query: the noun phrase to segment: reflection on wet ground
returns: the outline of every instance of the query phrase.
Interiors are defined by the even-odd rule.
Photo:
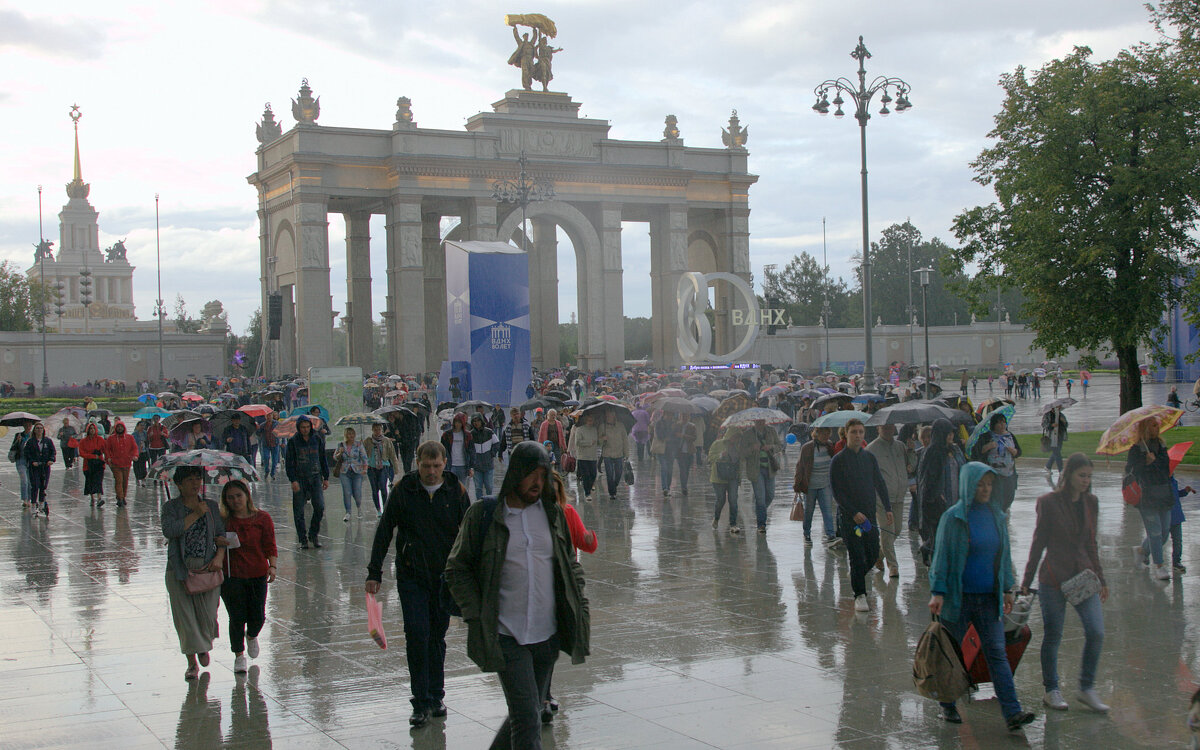
[[[1101,550],[1113,595],[1105,609],[1107,633],[1097,689],[1114,710],[1107,718],[1073,709],[1048,715],[1040,704],[1040,613],[1033,614],[1034,642],[1016,674],[1021,701],[1039,715],[1020,740],[1008,737],[987,686],[964,711],[965,725],[943,726],[935,704],[916,695],[911,684],[911,653],[928,618],[928,584],[914,569],[909,539],[897,544],[903,568],[899,581],[871,576],[871,613],[854,615],[845,556],[804,546],[801,525],[787,521],[793,447],[765,537],[711,529],[713,494],[703,475],[693,471],[689,497],[662,498],[651,463],[639,464],[633,493],[623,488],[616,502],[579,503],[582,519],[600,535],[600,550],[584,559],[592,616],[592,656],[584,666],[560,662],[553,686],[563,708],[544,733],[546,747],[986,748],[1018,743],[1055,748],[1184,747],[1188,737],[1184,717],[1200,660],[1197,655],[1200,587],[1194,572],[1161,584],[1134,567],[1130,547],[1142,537],[1140,520],[1119,501],[1117,466],[1097,477],[1102,502]],[[280,542],[280,579],[271,589],[262,652],[247,675],[234,675],[227,640],[220,641],[202,680],[186,683],[162,583],[166,553],[158,528],[158,495],[139,488],[127,509],[90,510],[80,499],[82,476],[56,466],[51,478],[51,516],[47,522],[21,513],[12,465],[0,465],[0,696],[3,748],[48,747],[486,747],[506,708],[495,677],[481,675],[465,655],[465,628],[452,624],[447,662],[447,718],[411,732],[399,603],[388,570],[382,599],[392,647],[381,652],[366,634],[362,587],[374,524],[373,513],[343,524],[339,490],[330,487],[328,542],[322,550],[299,551],[291,522],[290,494],[282,479],[257,486],[258,503],[275,516]],[[1033,524],[1033,498],[1047,488],[1045,474],[1026,464],[1011,524],[1015,558],[1022,568]],[[1083,641],[1078,619],[1070,614],[1059,664],[1065,692],[1071,699]],[[1185,564],[1200,566],[1189,523],[1185,528]],[[744,525],[752,519],[752,498],[743,483],[739,508]]]

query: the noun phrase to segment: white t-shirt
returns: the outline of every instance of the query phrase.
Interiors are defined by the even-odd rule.
[[[465,441],[465,433],[461,432],[452,432],[451,462],[451,466],[463,466],[467,465],[464,449]]]

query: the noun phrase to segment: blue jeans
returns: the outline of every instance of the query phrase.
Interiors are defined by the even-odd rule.
[[[1169,506],[1164,508],[1147,508],[1143,501],[1138,507],[1147,535],[1142,544],[1143,551],[1149,555],[1156,566],[1164,563],[1163,547],[1169,535],[1171,510]]]
[[[488,468],[486,471],[478,469],[474,469],[474,474],[475,498],[477,501],[485,497],[493,495],[493,484],[494,468]]]
[[[1062,638],[1067,602],[1058,587],[1045,585],[1038,591],[1043,620],[1044,633],[1041,648],[1041,666],[1044,689],[1048,692],[1060,688],[1057,666],[1059,648]],[[1086,691],[1093,687],[1104,638],[1103,614],[1099,594],[1095,595],[1074,607],[1080,618],[1085,635],[1085,639],[1079,681],[1079,690]]]
[[[719,520],[723,508],[727,501],[729,506],[729,523],[730,527],[738,525],[738,487],[741,481],[733,481],[724,483],[713,483],[712,485],[716,499],[714,521]]]
[[[625,458],[621,457],[603,457],[602,460],[606,477],[606,484],[610,498],[615,498],[616,494],[624,475],[624,468]]]
[[[686,494],[693,457],[691,452],[685,453],[681,452],[676,459],[679,466],[680,489]]]
[[[372,503],[377,511],[381,512],[387,499],[388,489],[388,484],[384,477],[385,468],[374,468],[368,467],[367,472],[367,476],[370,486]]]
[[[445,636],[449,623],[449,615],[441,606],[438,589],[430,590],[416,581],[400,580],[397,584],[400,597],[404,627],[406,654],[410,677],[412,695],[411,702],[414,709],[434,709],[444,698],[444,665],[446,649]]]
[[[969,624],[973,624],[980,638],[983,655],[986,659],[993,685],[1003,714],[1006,719],[1015,715],[1022,710],[1016,694],[1012,672],[1007,657],[1003,622],[997,614],[997,599],[995,594],[979,594],[963,593],[959,620],[955,623],[945,623],[955,638],[961,642],[966,633]],[[955,705],[952,703],[942,703],[943,707]]]
[[[1057,465],[1058,470],[1061,472],[1063,468],[1063,460],[1061,450],[1061,445],[1057,446],[1052,446],[1045,467],[1047,471],[1051,470],[1053,466]]]
[[[508,706],[508,715],[490,745],[491,749],[541,750],[541,726],[540,716],[559,649],[556,635],[540,643],[520,645],[510,636],[499,634],[498,639],[505,661],[505,668],[497,674]]]
[[[597,461],[593,459],[577,459],[576,473],[579,486],[583,489],[584,495],[590,497],[597,479],[598,473],[598,468]]]
[[[661,488],[663,492],[669,492],[671,485],[674,465],[676,461],[676,454],[670,452],[666,452],[658,456],[658,461],[660,472]]]
[[[347,514],[351,511],[351,498],[353,498],[356,507],[361,508],[361,500],[363,475],[357,472],[354,472],[347,469],[343,469],[340,478],[345,509]]]
[[[832,488],[828,486],[817,489],[810,489],[806,495],[803,528],[805,539],[810,538],[815,508],[819,506],[822,516],[823,529],[825,538],[830,539],[834,537],[836,532],[832,512]]]
[[[273,478],[277,472],[280,456],[280,449],[278,445],[272,447],[268,447],[264,444],[260,444],[260,450],[261,464],[264,476],[268,475]]]
[[[451,472],[456,476],[465,487],[468,486],[469,480],[469,469],[467,465],[455,466],[450,467]]]
[[[22,502],[26,502],[30,501],[31,485],[28,462],[19,459],[15,464],[19,478],[20,494]]]
[[[303,542],[307,539],[315,540],[318,535],[325,507],[321,475],[316,476],[297,480],[300,489],[293,492],[293,515],[299,541]],[[310,501],[313,506],[313,513],[310,526],[306,534],[305,515],[305,506]]]
[[[765,527],[767,518],[767,509],[773,501],[775,492],[775,486],[774,477],[769,475],[768,469],[760,468],[758,475],[750,479],[755,501],[756,522],[759,527]]]

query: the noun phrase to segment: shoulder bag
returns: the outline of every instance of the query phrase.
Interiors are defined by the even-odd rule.
[[[1060,590],[1066,600],[1073,606],[1077,606],[1101,591],[1102,585],[1099,578],[1095,572],[1089,568],[1084,570],[1060,584]]]
[[[1125,503],[1135,507],[1140,504],[1142,495],[1142,489],[1140,484],[1132,473],[1126,473],[1123,478],[1122,489],[1122,496]]]
[[[205,570],[201,571],[189,571],[185,583],[185,587],[188,593],[193,595],[208,592],[220,586],[224,580],[224,574],[222,570],[212,571]]]

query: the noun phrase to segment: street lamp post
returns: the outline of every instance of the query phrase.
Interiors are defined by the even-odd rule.
[[[908,296],[908,303],[905,309],[906,315],[908,319],[909,337],[909,356],[914,357],[915,351],[913,330],[917,311],[913,303],[912,282],[912,276],[913,272],[912,263],[912,244],[910,236],[908,244],[907,253],[908,282],[907,286]]]
[[[998,375],[1002,375],[1005,371],[1003,359],[1002,340],[1002,322],[1004,314],[1008,311],[1001,301],[999,286],[997,288],[997,301],[994,307],[997,315],[997,341],[998,363]]]
[[[917,270],[922,293],[922,301],[924,330],[925,360],[925,398],[928,399],[930,395],[931,370],[927,297],[928,288],[930,284],[930,275],[934,269],[926,267]]]
[[[829,325],[831,313],[831,307],[827,298],[825,299],[822,306],[822,321],[824,326],[825,338],[825,365],[824,372],[831,371],[831,363],[830,342]]]
[[[45,257],[49,250],[49,246],[44,237],[42,209],[42,185],[38,185],[39,231],[38,256],[39,264],[39,282],[42,289],[42,297],[39,303],[42,344],[43,364],[42,395],[44,396],[49,384],[46,321],[46,308],[47,304],[46,295],[48,288],[46,281],[44,263]]]
[[[551,200],[556,196],[552,182],[532,179],[527,174],[527,159],[523,149],[517,162],[520,167],[518,180],[502,179],[493,183],[493,199],[499,202],[520,204],[522,214],[522,250],[528,252],[526,222],[526,209],[530,203]]]
[[[160,385],[165,383],[164,359],[163,322],[165,315],[164,301],[162,297],[161,278],[161,254],[159,212],[159,194],[155,193],[156,228],[156,256],[157,278],[157,296],[155,313],[158,320],[158,333],[159,367],[158,380]]]
[[[874,391],[873,352],[871,322],[871,268],[869,248],[868,187],[866,159],[866,125],[871,116],[868,109],[875,94],[882,92],[880,115],[887,116],[890,112],[889,105],[894,101],[891,92],[895,92],[895,111],[901,113],[912,107],[908,97],[911,87],[901,79],[878,76],[867,86],[866,79],[865,60],[871,57],[860,35],[858,44],[850,55],[859,62],[857,88],[851,80],[843,77],[827,80],[817,86],[815,92],[817,100],[812,109],[822,115],[828,114],[830,105],[828,91],[834,90],[835,117],[841,118],[845,114],[841,106],[846,102],[841,95],[847,95],[855,107],[855,116],[860,128],[862,235],[862,260],[865,358],[864,391]]]

